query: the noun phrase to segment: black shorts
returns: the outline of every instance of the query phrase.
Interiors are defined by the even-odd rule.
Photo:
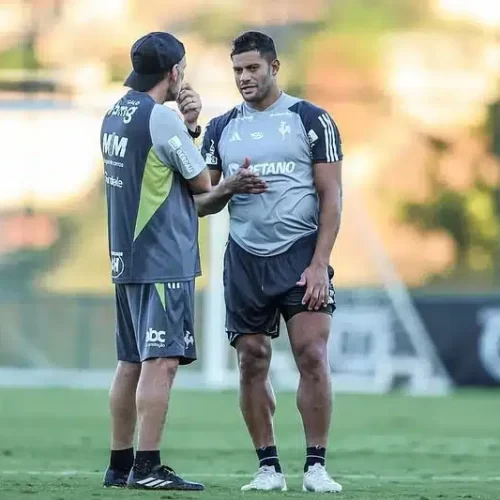
[[[284,253],[269,257],[257,256],[244,250],[230,238],[227,245],[224,257],[224,293],[226,308],[226,331],[232,346],[240,335],[263,333],[273,338],[279,337],[280,313],[287,323],[295,314],[309,310],[301,303],[307,287],[296,285],[305,269],[309,266],[315,250],[317,235],[314,234],[299,240]],[[332,282],[334,271],[329,265],[330,291],[330,303],[317,311],[331,315],[335,309],[335,296]]]
[[[179,358],[180,364],[188,364],[196,360],[196,344],[194,334],[194,280],[189,281],[149,284],[115,284],[116,312],[116,343],[118,360],[134,363],[139,363],[148,359],[161,358]]]

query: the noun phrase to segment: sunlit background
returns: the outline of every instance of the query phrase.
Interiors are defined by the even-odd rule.
[[[329,111],[341,131],[344,153],[344,209],[341,232],[332,256],[338,307],[332,323],[329,360],[336,392],[386,393],[398,389],[410,394],[462,394],[462,387],[500,387],[500,2],[491,0],[43,0],[3,0],[0,9],[0,386],[108,388],[114,366],[114,298],[109,269],[103,171],[98,138],[103,115],[125,91],[122,82],[130,70],[129,51],[133,42],[148,31],[165,30],[177,35],[187,47],[187,79],[203,98],[202,124],[238,103],[229,56],[231,40],[245,29],[259,29],[274,37],[282,64],[279,80],[283,90],[311,101]],[[443,418],[438,426],[429,406],[381,398],[371,414],[372,399],[345,399],[347,416],[340,415],[340,442],[340,463],[347,478],[383,470],[402,478],[399,460],[377,460],[370,470],[363,461],[349,462],[353,449],[403,455],[411,448],[431,470],[461,476],[465,470],[482,483],[487,460],[499,459],[500,442],[470,426],[467,431],[445,422],[443,415],[495,415],[495,411],[475,410],[478,399],[463,401],[449,395],[432,403]],[[234,352],[227,347],[221,284],[222,254],[227,236],[227,213],[201,220],[202,277],[197,281],[196,332],[200,360],[179,374],[178,388],[235,390],[238,381]],[[71,392],[72,410],[53,392],[29,392],[29,400],[53,422],[56,410],[72,418],[72,411],[105,419],[105,395],[84,396]],[[275,345],[271,377],[279,392],[295,390],[297,375],[284,330]],[[24,405],[5,388],[0,393],[0,420],[6,414],[0,446],[9,440],[9,426],[23,421]],[[441,453],[475,459],[461,469],[441,469],[434,462]],[[348,432],[372,432],[367,428],[393,411],[404,415],[355,442]],[[198,411],[212,417],[223,400],[208,400]],[[415,430],[418,440],[396,436],[399,424],[408,437]],[[236,399],[226,409],[237,419]],[[80,455],[75,451],[74,468],[81,467]],[[56,437],[67,448],[66,434]],[[18,468],[14,453],[9,468]],[[246,436],[234,422],[232,430]]]
[[[412,288],[445,292],[462,288],[479,293],[496,288],[499,244],[496,203],[498,166],[495,150],[496,103],[500,92],[500,8],[495,2],[462,0],[347,2],[322,0],[261,2],[189,0],[182,11],[164,1],[139,2],[120,0],[53,0],[9,1],[0,5],[0,104],[2,137],[0,199],[4,224],[26,210],[33,210],[33,228],[53,226],[52,239],[40,228],[40,244],[25,245],[15,240],[18,231],[1,231],[4,263],[15,261],[14,250],[38,250],[32,257],[34,275],[20,275],[7,285],[53,292],[109,294],[102,189],[102,173],[96,136],[103,112],[123,93],[122,80],[129,70],[129,47],[140,34],[157,29],[171,30],[185,42],[188,52],[188,78],[204,98],[203,121],[237,103],[228,56],[230,40],[247,27],[259,28],[275,36],[283,63],[281,87],[329,109],[341,128],[345,148],[346,208],[342,234],[334,255],[338,287],[372,283],[371,272],[353,249],[356,239],[350,219],[357,206],[349,190],[358,190],[400,276]],[[34,260],[51,255],[54,245],[67,247],[50,266],[35,265]],[[61,231],[61,217],[71,222],[71,232]]]
[[[395,280],[417,298],[416,313],[422,316],[417,300],[440,296],[443,316],[454,303],[452,295],[461,294],[459,301],[476,301],[479,293],[486,302],[497,290],[500,273],[500,251],[498,182],[500,145],[500,5],[486,0],[369,1],[287,0],[269,2],[188,0],[177,10],[175,2],[120,0],[11,0],[0,5],[0,180],[0,286],[5,299],[2,314],[24,301],[48,302],[56,309],[72,306],[63,330],[92,335],[77,317],[99,311],[112,321],[111,283],[109,278],[102,173],[98,134],[103,114],[125,90],[121,84],[129,69],[129,49],[134,40],[149,30],[170,30],[186,43],[188,58],[187,80],[200,92],[204,105],[202,122],[238,103],[228,55],[231,39],[246,28],[261,29],[275,37],[283,69],[279,77],[282,88],[328,109],[340,127],[344,144],[345,208],[341,233],[332,258],[340,300],[343,290],[383,290]],[[200,234],[205,275],[198,281],[200,309],[219,256],[209,252],[209,222],[203,220]],[[31,365],[20,353],[2,350],[4,365]],[[111,355],[99,361],[88,354],[89,367],[112,367]],[[112,337],[112,323],[96,323],[99,337]],[[0,328],[20,332],[19,319],[10,318]],[[53,355],[41,344],[48,363]],[[55,336],[57,328],[49,323],[45,327]]]
[[[8,367],[110,369],[113,365],[113,299],[108,267],[103,178],[98,136],[103,113],[125,92],[122,83],[130,68],[129,49],[140,35],[153,30],[169,30],[182,39],[187,48],[187,78],[203,98],[202,124],[238,102],[228,55],[232,38],[247,28],[264,30],[275,38],[282,63],[280,83],[284,90],[312,101],[330,111],[341,130],[344,150],[345,204],[341,233],[332,257],[339,303],[339,328],[350,338],[352,334],[342,317],[357,322],[364,306],[376,303],[394,316],[400,330],[421,332],[437,348],[451,378],[466,383],[499,384],[500,374],[492,370],[464,373],[457,358],[468,355],[464,338],[480,341],[485,325],[478,319],[483,308],[495,310],[500,274],[499,186],[500,124],[500,6],[497,2],[454,0],[300,1],[186,0],[180,10],[170,1],[98,0],[13,0],[0,4],[0,228],[0,317],[1,363]],[[199,335],[224,336],[222,316],[219,293],[220,246],[210,243],[214,237],[225,239],[226,221],[220,217],[202,221],[200,235],[204,273],[197,283]],[[63,335],[72,354],[54,351],[50,344]],[[452,311],[467,303],[467,327]],[[231,364],[231,355],[221,343],[225,363]]]

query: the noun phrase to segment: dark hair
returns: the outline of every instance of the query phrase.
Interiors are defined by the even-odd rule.
[[[256,51],[270,62],[274,61],[277,57],[275,45],[273,39],[267,35],[263,33],[255,31],[249,31],[240,35],[233,40],[232,47],[231,58],[235,55],[251,51]]]

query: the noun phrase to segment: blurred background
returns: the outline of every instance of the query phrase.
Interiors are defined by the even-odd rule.
[[[103,175],[99,144],[101,118],[125,90],[121,83],[130,70],[129,46],[146,31],[172,31],[187,47],[187,79],[204,99],[203,122],[239,103],[229,57],[231,39],[247,28],[262,30],[275,38],[282,66],[279,80],[284,91],[301,96],[328,110],[340,128],[344,146],[345,206],[341,232],[332,256],[339,307],[333,322],[330,360],[337,390],[383,392],[402,385],[419,392],[443,392],[455,385],[500,386],[500,182],[500,3],[487,0],[251,0],[183,0],[182,6],[171,0],[5,0],[0,3],[0,341],[0,385],[60,385],[107,387],[114,364],[114,297],[109,275]],[[223,326],[220,268],[227,221],[224,215],[201,220],[200,240],[204,273],[197,283],[197,332],[201,362],[183,371],[179,384],[191,387],[235,387],[234,354],[227,348]],[[273,362],[273,376],[279,388],[295,388],[296,375],[283,330]]]

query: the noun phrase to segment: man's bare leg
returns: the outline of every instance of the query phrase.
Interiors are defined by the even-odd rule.
[[[132,468],[134,457],[133,445],[136,420],[136,415],[135,394],[141,370],[141,365],[137,363],[130,363],[119,360],[110,390],[109,402],[111,417],[111,452],[109,468],[117,471],[128,472]]]
[[[243,486],[242,490],[286,490],[286,485],[280,465],[274,436],[273,419],[276,407],[275,396],[269,378],[269,371],[271,359],[271,340],[263,334],[243,335],[237,339],[236,344],[240,373],[240,408],[255,448],[259,461],[259,473],[252,482],[247,485]]]
[[[331,419],[332,403],[332,396],[330,374],[328,359],[327,345],[331,321],[331,317],[323,313],[306,311],[298,313],[290,319],[287,325],[292,349],[300,375],[300,380],[297,395],[297,405],[302,418],[306,440],[307,447],[317,447],[326,448],[328,443],[328,437]]]
[[[138,382],[142,366],[138,363],[131,363],[120,361],[118,364],[111,387],[109,401],[112,420],[112,427],[111,448],[114,450],[121,450],[133,447],[133,443],[136,423],[136,409],[135,396]]]
[[[138,444],[137,449],[138,455],[150,452],[158,455],[158,463],[153,465],[159,465],[159,452],[166,416],[171,389],[179,363],[178,358],[157,358],[143,362],[136,397],[138,425]]]
[[[317,492],[342,492],[342,487],[327,474],[325,466],[332,407],[332,395],[327,346],[331,322],[331,317],[324,312],[299,312],[288,321],[287,326],[293,352],[300,375],[300,380],[297,395],[297,405],[302,418],[307,447],[305,460],[303,490]]]
[[[254,445],[258,449],[275,445],[273,426],[273,418],[276,406],[274,393],[268,377],[271,358],[271,341],[267,336],[260,334],[258,335],[245,335],[238,338],[236,345],[240,374],[240,408]]]

